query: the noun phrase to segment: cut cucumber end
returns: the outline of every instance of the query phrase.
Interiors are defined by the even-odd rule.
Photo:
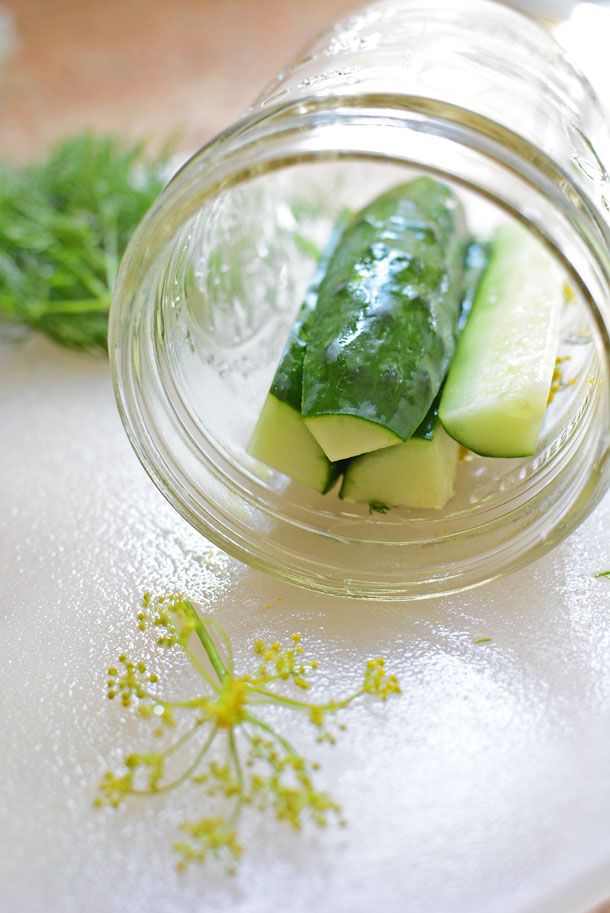
[[[481,456],[511,458],[531,456],[535,453],[548,397],[548,390],[543,386],[536,389],[524,389],[499,395],[488,403],[469,405],[461,409],[444,409],[442,402],[439,408],[439,418],[447,433],[464,446]]]
[[[299,412],[270,393],[267,397],[247,448],[247,453],[272,468],[321,493],[327,492],[339,475],[339,467],[333,465],[306,426]]]
[[[339,497],[344,500],[361,503],[380,503],[388,506],[427,509],[442,509],[452,497],[459,458],[460,445],[445,432],[439,423],[431,440],[412,438],[406,442],[354,458],[347,466]]]
[[[402,442],[398,436],[384,426],[357,416],[341,414],[330,414],[304,418],[305,424],[317,441],[329,460],[334,461],[342,460]]]

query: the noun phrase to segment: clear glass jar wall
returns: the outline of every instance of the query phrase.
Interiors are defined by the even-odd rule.
[[[415,598],[461,590],[525,565],[566,536],[596,504],[608,485],[610,275],[608,209],[610,139],[592,89],[546,32],[521,14],[488,0],[371,3],[332,27],[303,58],[276,78],[242,120],[196,154],[170,183],[131,241],[117,283],[111,316],[110,349],[119,408],[132,444],[151,477],[177,510],[206,537],[247,563],[293,583],[334,594],[383,599]],[[395,509],[383,514],[312,491],[255,461],[245,451],[293,320],[315,266],[313,251],[323,245],[342,209],[359,209],[384,189],[422,172],[449,181],[464,201],[472,230],[486,235],[502,220],[518,218],[549,245],[563,266],[575,299],[564,312],[559,353],[570,369],[547,411],[536,455],[519,461],[469,457],[460,464],[455,496],[442,511]]]

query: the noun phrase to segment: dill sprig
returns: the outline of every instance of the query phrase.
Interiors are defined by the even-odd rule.
[[[314,703],[277,691],[278,685],[292,685],[292,692],[307,691],[318,663],[306,659],[299,634],[294,634],[288,647],[258,639],[254,644],[255,667],[249,674],[235,674],[230,638],[215,619],[200,617],[192,603],[178,595],[153,599],[146,593],[137,619],[141,630],[155,630],[159,648],[183,650],[205,685],[204,692],[186,700],[169,700],[160,693],[158,675],[123,654],[109,672],[108,695],[153,723],[155,737],[174,736],[163,750],[127,755],[119,774],[108,771],[101,780],[96,805],[116,807],[129,796],[154,796],[188,784],[199,789],[209,812],[197,819],[181,823],[182,838],[173,845],[180,857],[178,868],[216,856],[232,871],[244,850],[238,838],[238,822],[245,807],[268,811],[297,830],[308,820],[323,828],[331,816],[340,820],[340,809],[327,793],[318,790],[313,781],[317,764],[304,759],[290,741],[265,720],[265,708],[272,704],[303,715],[316,728],[318,742],[335,742],[335,732],[328,726],[331,718],[365,693],[383,699],[400,692],[397,677],[387,674],[382,657],[367,662],[361,687],[341,700]]]
[[[143,143],[127,144],[117,137],[82,134],[67,139],[55,147],[44,161],[21,166],[0,162],[0,329],[12,328],[12,335],[22,336],[33,330],[40,332],[61,345],[83,350],[106,350],[108,318],[112,289],[121,256],[133,231],[164,185],[167,171],[168,145],[153,160],[146,157]]]

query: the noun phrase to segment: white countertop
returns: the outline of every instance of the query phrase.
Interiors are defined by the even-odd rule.
[[[610,580],[593,576],[610,568],[610,499],[576,533],[544,560],[509,578],[458,596],[408,604],[371,604],[325,597],[290,588],[243,567],[203,540],[166,504],[133,456],[116,412],[107,365],[33,341],[23,348],[0,347],[0,562],[2,661],[0,668],[2,748],[0,754],[0,908],[11,913],[127,913],[265,913],[269,910],[406,913],[583,913],[610,893]],[[318,746],[308,724],[285,716],[280,721],[302,752],[321,761],[320,782],[341,804],[349,826],[295,833],[273,820],[247,815],[242,833],[247,850],[234,878],[213,866],[178,875],[171,847],[179,820],[205,811],[193,789],[112,811],[92,808],[97,783],[105,768],[137,744],[137,730],[126,711],[105,697],[106,669],[124,649],[148,658],[151,642],[137,632],[135,610],[146,589],[159,594],[180,590],[199,600],[231,631],[238,668],[246,668],[253,638],[285,639],[298,629],[321,663],[321,697],[355,688],[367,658],[381,654],[400,679],[402,694],[382,704],[364,699],[345,714],[346,729],[335,746]],[[182,662],[166,667],[180,687],[196,687],[196,676]]]

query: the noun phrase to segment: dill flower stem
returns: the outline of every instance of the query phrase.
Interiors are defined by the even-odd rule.
[[[217,726],[213,728],[208,737],[190,765],[175,779],[153,789],[138,789],[132,788],[130,792],[134,795],[143,796],[150,796],[169,792],[182,784],[194,773],[212,744],[219,728]]]
[[[192,616],[194,623],[194,630],[197,636],[205,650],[210,662],[220,681],[224,683],[227,679],[231,677],[222,660],[214,643],[203,622],[190,602],[185,600],[184,606],[188,614]]]
[[[229,753],[233,763],[239,789],[238,797],[234,807],[227,819],[227,827],[233,827],[239,817],[244,800],[245,788],[243,769],[241,761],[235,740],[234,728],[230,727],[228,737]]]
[[[244,721],[263,730],[279,743],[289,755],[295,757],[299,756],[295,749],[287,739],[270,726],[265,723],[257,717],[250,713],[244,717]],[[251,736],[244,730],[250,741],[252,741]]]
[[[191,710],[201,708],[202,704],[202,697],[197,697],[192,699],[180,701],[158,699],[152,695],[146,693],[142,696],[149,697],[158,705],[171,711],[174,710]]]
[[[322,712],[335,712],[348,706],[351,702],[364,693],[362,690],[341,701],[331,701],[324,704],[315,704],[276,694],[258,686],[254,685],[250,685],[250,689],[267,699],[254,702],[255,703],[274,703],[281,704],[288,707],[308,712],[313,708],[318,709]]]
[[[183,645],[184,651],[192,665],[201,676],[210,686],[215,692],[219,692],[219,684],[213,679],[194,653],[189,648],[187,645]],[[187,702],[186,706],[191,706],[190,702]]]
[[[244,782],[243,771],[235,740],[234,728],[232,726],[229,731],[228,740],[229,748],[229,752],[234,764],[238,782],[241,790],[243,793]]]
[[[189,729],[165,750],[164,754],[166,758],[172,754],[185,744],[195,733],[200,726],[198,721]],[[167,702],[163,702],[164,706]]]
[[[234,661],[232,643],[228,633],[225,629],[216,619],[209,617],[207,620],[207,624],[215,629],[220,638],[225,653],[226,661],[226,666],[231,674],[234,674]]]

